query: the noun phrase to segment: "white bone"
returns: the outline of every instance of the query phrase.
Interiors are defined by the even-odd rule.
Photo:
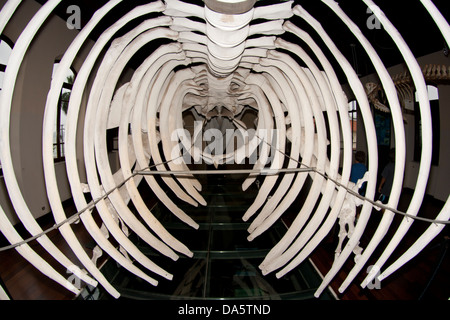
[[[442,231],[445,226],[444,224],[437,225],[432,223],[428,228],[404,254],[399,258],[390,266],[377,277],[381,281],[386,278],[405,264],[413,258],[429,243]],[[435,220],[446,221],[450,219],[450,202],[448,198],[439,215],[438,215]],[[373,277],[370,273],[370,278],[374,278]]]
[[[134,159],[137,159],[133,145],[133,138],[128,135],[128,128],[131,117],[131,110],[136,103],[139,104],[137,92],[143,83],[142,79],[151,66],[158,57],[165,55],[170,57],[169,53],[176,50],[178,46],[173,45],[158,48],[153,55],[146,60],[134,74],[129,86],[124,97],[123,114],[121,121],[119,132],[119,155],[122,166],[121,167],[126,177],[132,175],[131,168],[130,153],[133,152]],[[192,256],[192,252],[185,246],[171,236],[152,214],[145,204],[137,189],[137,184],[135,180],[131,179],[125,185],[126,189],[130,195],[131,199],[141,216],[162,240],[176,250],[189,256]],[[147,152],[143,147],[142,154],[148,154],[148,159],[150,156],[150,145]],[[126,150],[128,145],[130,151]],[[147,139],[143,140],[148,143]],[[145,145],[142,142],[141,146]]]
[[[298,14],[314,27],[331,49],[332,47],[336,57],[346,73],[351,86],[357,98],[359,104],[362,110],[371,110],[363,87],[361,83],[358,79],[356,73],[348,62],[339,52],[332,41],[318,23],[307,13],[304,10],[300,11],[300,6],[293,9],[295,14]],[[333,265],[331,269],[325,277],[321,285],[315,294],[317,297],[328,284],[344,263],[353,250],[358,244],[365,227],[370,216],[370,212],[372,207],[370,203],[365,203],[362,208],[358,222],[354,232],[348,242],[345,248]],[[376,138],[373,134],[374,130],[370,130],[371,135],[368,136],[369,160],[369,172],[371,172],[371,178],[369,180],[366,192],[366,197],[373,198],[375,191],[376,178],[372,174],[376,172],[377,164],[375,160],[377,158],[376,147]],[[344,176],[342,182],[347,185],[348,182],[348,177]],[[372,165],[375,170],[372,170]]]
[[[205,19],[204,13],[202,7],[177,0],[165,0],[166,7],[163,13],[169,16],[183,17],[187,17],[192,16],[200,18]]]
[[[152,88],[149,97],[149,107],[147,111],[148,126],[149,130],[148,132],[152,157],[156,165],[155,168],[159,171],[166,171],[163,159],[160,154],[158,146],[154,143],[151,142],[152,138],[156,133],[156,113],[159,108],[159,105],[153,102],[155,98],[153,97],[157,96],[156,92],[164,92],[163,86],[165,81],[168,81],[168,86],[173,81],[180,81],[181,76],[180,74],[176,74],[168,78],[158,77],[157,81]],[[163,180],[178,197],[194,206],[198,205],[197,200],[205,204],[205,203],[200,194],[196,193],[191,196],[184,191],[171,176],[161,176]],[[161,136],[161,143],[164,145],[166,137]],[[167,94],[162,95],[168,99],[174,97]],[[188,72],[193,76],[193,72],[188,69],[184,69]],[[163,99],[162,105],[166,106],[167,102]],[[168,159],[168,161],[172,161],[172,159]],[[175,89],[178,87],[175,84]],[[175,79],[172,77],[178,77]],[[172,163],[168,163],[170,166]]]
[[[154,81],[161,77],[161,78],[166,79],[168,75],[176,66],[187,62],[184,55],[178,56],[178,60],[169,55],[162,55],[147,73],[137,97],[137,102],[134,108],[132,123],[133,131],[131,132],[141,132],[140,128],[144,105],[148,106],[150,102],[148,99],[157,99],[152,95],[149,94],[155,85]],[[176,216],[182,221],[196,229],[199,227],[195,221],[187,215],[177,206],[171,200],[157,183],[154,177],[146,175],[145,179],[162,203]],[[141,167],[144,168],[148,167],[148,163],[149,159],[145,158],[142,146],[142,138],[141,134],[133,134],[133,141],[136,152],[137,160]],[[151,149],[157,148],[155,138],[156,134],[150,132],[150,126],[147,134]],[[168,62],[165,61],[166,58]]]
[[[393,120],[395,124],[394,128],[395,132],[396,152],[395,170],[393,186],[389,199],[389,206],[394,208],[397,207],[401,191],[402,181],[405,164],[405,138],[403,126],[403,119],[401,111],[401,107],[397,98],[395,87],[387,71],[383,66],[381,59],[377,56],[375,51],[354,24],[351,24],[349,20],[339,8],[335,2],[323,1],[331,7],[343,19],[362,43],[370,57],[384,86],[388,98]],[[391,212],[385,212],[381,222],[370,242],[366,248],[361,258],[349,274],[347,278],[341,286],[341,288],[345,288],[362,268],[364,264],[369,258],[380,242],[387,231],[395,215]]]
[[[108,63],[114,63],[116,60],[120,67],[121,63],[119,56],[122,50],[122,44],[126,45],[129,38],[122,38],[114,41],[111,46],[110,53],[103,61],[94,82],[86,110],[84,137],[84,154],[87,177],[91,192],[94,198],[100,198],[102,190],[98,180],[94,158],[99,164],[100,175],[108,162],[100,156],[106,154],[106,145],[99,146],[95,137],[99,135],[101,128],[95,125],[96,110],[95,108],[101,101],[101,88],[104,84],[103,79],[108,76]],[[96,206],[100,215],[111,233],[121,245],[130,254],[146,268],[168,279],[173,278],[170,274],[154,263],[147,257],[121,232],[117,225],[112,220],[105,200],[100,200]],[[136,36],[143,32],[142,36],[136,38],[137,45],[130,44],[130,56],[140,48],[140,40],[143,39],[142,45],[146,42],[159,37],[170,37],[172,31],[167,28],[162,28],[150,29],[162,24],[164,24],[165,16],[160,19],[156,18],[145,22],[130,32],[130,34]],[[122,217],[130,227],[132,227],[137,233],[146,238],[150,235],[135,217],[131,213],[121,211]],[[118,191],[114,191],[109,197],[119,200],[119,197],[114,198]],[[94,151],[96,147],[101,149]],[[165,247],[158,247],[162,250]],[[154,284],[158,283],[153,281]]]
[[[170,27],[172,30],[181,32],[183,31],[187,32],[188,31],[197,31],[206,34],[207,30],[204,24],[202,24],[202,23],[185,18],[172,18],[172,23]]]
[[[2,286],[0,286],[0,301],[5,301],[10,300],[10,298]]]
[[[378,18],[395,42],[403,56],[410,71],[419,96],[419,103],[422,122],[424,127],[432,128],[429,102],[427,98],[428,96],[425,82],[423,78],[423,74],[416,60],[405,42],[401,36],[379,8],[376,13]],[[422,145],[421,160],[417,182],[411,202],[406,213],[413,215],[417,215],[421,203],[423,199],[430,170],[431,163],[432,143],[431,131],[427,130],[422,136]],[[404,236],[411,225],[413,221],[405,218],[397,230],[390,242],[381,256],[375,264],[381,269],[384,263]],[[373,2],[364,0],[367,5],[376,8]]]
[[[173,125],[171,128],[170,124],[174,124],[178,122],[174,118],[174,116],[181,116],[181,102],[174,99],[177,95],[174,92],[179,92],[181,97],[185,95],[185,91],[182,87],[182,83],[178,83],[178,79],[192,79],[189,77],[184,77],[182,73],[177,73],[172,80],[173,80],[164,95],[165,97],[160,107],[160,120],[164,123],[168,123],[169,125],[160,127],[161,142],[166,160],[171,161],[167,164],[169,169],[173,171],[187,169],[187,165],[179,165],[178,162],[172,162],[171,153],[175,145],[175,141],[171,141],[172,130],[177,129]],[[185,189],[188,194],[199,203],[205,207],[206,202],[199,192],[191,183],[191,179],[183,177],[175,177]],[[190,89],[196,85],[193,81],[187,84]],[[189,69],[189,73],[195,74]],[[175,179],[170,178],[169,182]],[[182,76],[179,78],[176,76]],[[170,188],[173,190],[176,188]]]
[[[14,170],[10,152],[10,135],[9,130],[10,126],[9,122],[11,111],[12,96],[20,65],[29,46],[34,36],[38,31],[45,20],[57,5],[60,1],[51,1],[42,7],[29,23],[26,28],[17,41],[12,51],[5,74],[5,81],[1,96],[0,107],[2,118],[0,123],[1,127],[2,137],[0,141],[0,154],[4,177],[11,201],[19,217],[33,236],[43,231],[38,225],[24,200],[14,174]],[[42,272],[72,291],[77,293],[79,290],[69,283],[51,267],[47,264],[42,262],[37,259],[36,254],[27,246],[19,252],[28,260]],[[68,268],[74,265],[44,236],[39,239],[41,243],[57,260]],[[8,236],[19,240],[16,233],[12,230],[8,230]],[[96,285],[95,281],[89,277],[83,275],[83,279],[91,284]],[[5,15],[8,17],[13,11],[8,5],[8,10]],[[6,229],[10,223],[5,223]],[[1,218],[4,218],[2,214],[0,214]]]
[[[285,2],[272,5],[263,6],[255,8],[254,12],[253,19],[289,19],[293,15],[292,11],[292,7],[293,1],[285,1]]]
[[[76,137],[76,126],[85,84],[94,65],[97,59],[104,47],[115,33],[128,22],[138,17],[147,13],[162,10],[163,6],[161,2],[157,2],[134,9],[120,19],[106,31],[98,39],[77,75],[73,87],[67,115],[66,134],[65,140],[67,144],[66,151],[66,161],[67,173],[72,190],[73,197],[78,210],[82,210],[88,206],[80,186],[80,178],[78,174],[75,145]],[[125,259],[123,255],[118,252],[110,242],[106,240],[105,236],[97,226],[89,211],[86,211],[80,216],[86,228],[103,250],[107,252],[110,256],[127,269],[137,274],[141,273],[141,270],[132,265],[129,260]],[[120,294],[108,283],[103,282],[102,285],[107,288],[108,292],[117,298]],[[152,278],[147,277],[147,281],[155,284]]]
[[[247,25],[240,29],[231,32],[217,28],[213,26],[208,22],[206,24],[206,30],[205,34],[207,35],[210,40],[223,47],[231,47],[239,44],[245,41],[249,34],[249,26]]]
[[[253,17],[254,8],[249,11],[241,14],[235,14],[233,15],[216,12],[212,10],[205,6],[204,8],[205,18],[210,24],[222,30],[231,31],[237,30],[242,28],[250,23]]]
[[[276,176],[269,176],[264,179],[263,186],[259,191],[253,203],[247,210],[242,219],[246,221],[251,217],[266,200],[270,191],[276,182],[278,177]],[[250,89],[257,103],[262,118],[265,122],[264,126],[258,129],[268,130],[270,131],[273,127],[271,114],[268,110],[269,105],[266,99],[263,100],[262,89],[257,87],[254,85],[254,89]],[[276,170],[282,168],[282,159],[283,155],[279,152],[275,152],[273,156],[270,165],[270,170]],[[277,136],[277,140],[276,144],[281,151],[284,152],[284,142]],[[253,177],[249,182],[245,181],[243,185],[244,190],[247,188],[249,183],[253,182],[255,177]],[[280,118],[279,115],[276,119],[278,126],[280,125]],[[260,143],[266,144],[267,142],[264,141]],[[263,138],[259,137],[259,139],[265,139],[263,136]],[[257,94],[253,94],[254,91]]]
[[[104,119],[112,93],[110,89],[115,86],[106,86],[103,90],[99,101],[95,127],[97,131],[95,135],[95,142],[97,161],[100,164],[99,169],[100,176],[103,182],[104,187],[108,190],[112,189],[118,184],[111,176],[106,150],[106,140],[103,136],[106,131]],[[135,218],[133,213],[130,212],[124,199],[119,195],[120,189],[116,192],[113,192],[108,196],[125,221],[142,239],[159,251],[175,260],[178,258],[173,251],[164,245],[157,239]],[[104,76],[111,82],[117,81],[123,69],[133,54],[143,45],[158,35],[167,37],[166,30],[158,28],[153,30],[155,32],[145,33],[134,40],[132,50],[125,49],[121,55],[114,63],[110,72]],[[141,44],[136,46],[136,42],[142,39]],[[120,118],[126,118],[124,114]],[[111,51],[108,55],[112,56]],[[101,74],[101,68],[98,74]],[[159,23],[154,25],[160,25]]]
[[[304,88],[298,88],[300,93],[304,90],[306,90],[310,103],[313,107],[313,112],[315,116],[317,128],[320,134],[319,137],[315,137],[313,145],[314,149],[314,154],[318,159],[318,154],[322,153],[321,159],[315,165],[317,171],[324,171],[325,159],[324,155],[326,151],[326,136],[324,132],[324,123],[321,123],[321,117],[318,117],[318,112],[322,112],[322,108],[320,105],[313,87],[306,78],[306,74],[297,74],[304,85]],[[294,191],[299,189],[294,184],[288,192],[286,188],[282,188],[276,191],[282,190],[282,193],[275,202],[276,194],[270,199],[269,203],[274,201],[268,208],[264,208],[260,215],[261,216],[267,210],[274,212],[270,214],[271,216],[264,221],[263,225],[259,226],[257,230],[252,236],[260,234],[273,224],[279,216],[279,212],[284,212],[286,208],[290,206],[297,195]],[[286,194],[284,201],[280,206],[282,210],[276,209],[278,213],[274,215],[275,209],[283,194]],[[280,61],[292,62],[289,57],[282,55],[277,55]],[[319,177],[315,177],[315,182],[318,189],[324,180]],[[305,134],[302,134],[302,146],[306,145],[305,140]],[[329,183],[329,188],[334,185],[330,180]],[[302,159],[305,149],[306,148],[302,148]],[[284,186],[283,182],[280,186]],[[305,218],[308,215],[304,214]],[[293,177],[287,181],[289,182]],[[328,204],[324,206],[327,208]]]
[[[347,119],[347,101],[340,88],[340,86],[335,73],[327,59],[309,35],[293,25],[292,23],[286,22],[285,24],[285,28],[299,37],[304,40],[313,51],[323,66],[325,71],[324,75],[328,81],[329,89],[333,94],[336,106],[332,105],[331,110],[338,108],[342,123],[346,124],[348,122],[343,119]],[[296,266],[308,256],[328,233],[334,225],[339,213],[341,207],[345,198],[346,192],[345,188],[340,188],[337,194],[333,195],[332,202],[332,209],[323,225],[317,231],[312,238],[290,264],[289,264],[280,272],[276,274],[279,277],[292,267]],[[351,138],[349,129],[343,131],[344,150],[348,149],[350,145]],[[352,163],[348,156],[344,158],[343,177],[349,177],[349,171],[345,163]],[[336,123],[336,119],[332,119],[330,123]],[[336,168],[336,162],[334,161],[335,165],[330,168]],[[328,91],[325,86],[324,90]],[[303,233],[307,233],[306,229]]]
[[[107,129],[111,129],[119,127],[121,113],[121,109],[123,102],[123,98],[124,94],[127,89],[129,84],[127,83],[118,89],[114,96],[114,98],[111,103],[110,106],[108,114],[108,118]]]
[[[323,183],[323,179],[318,179],[315,176],[313,185],[308,195],[308,199],[300,211],[287,232],[276,246],[271,251],[260,266],[264,273],[266,273],[272,260],[284,250],[282,248],[289,243],[292,242],[305,223],[313,208],[310,204],[315,203],[319,195]],[[300,85],[299,80],[292,70],[289,70],[281,59],[279,61],[275,60],[271,63],[289,76],[287,77],[292,80],[294,84],[294,88],[299,92],[299,95],[306,99],[311,98],[311,93],[307,94],[304,88]],[[315,147],[317,147],[316,143],[309,143],[305,145],[309,148],[304,148],[302,155],[302,163],[307,167],[313,165],[312,158],[311,159]],[[299,174],[294,182],[293,187],[289,190],[287,198],[283,199],[285,203],[280,204],[283,206],[287,203],[292,202],[296,196],[293,190],[298,190],[296,184],[303,184],[307,175],[308,174]],[[306,124],[305,133],[302,138],[308,135],[308,129],[313,135],[314,129],[308,127],[313,122],[306,119],[313,117],[312,110],[302,107],[302,111],[305,113],[305,122]],[[262,226],[262,231],[260,229],[256,234],[265,230],[267,226],[273,223],[275,219],[281,213],[278,209],[275,214],[275,211]],[[305,106],[308,104],[305,99],[304,102],[300,105]],[[314,141],[314,138],[307,140],[303,141]],[[320,168],[320,163],[317,170],[322,171]]]
[[[50,265],[40,256],[26,244],[24,244],[15,248],[17,252],[34,266],[42,273],[48,277],[61,285],[72,292],[78,295],[79,290],[70,283],[61,275],[55,271],[51,265]],[[0,229],[7,240],[12,244],[21,243],[23,240],[12,225],[1,207],[0,208]]]
[[[15,12],[20,4],[21,4],[21,0],[8,0],[1,9],[0,20],[0,34],[3,34],[3,31],[5,27],[8,23],[12,16]]]

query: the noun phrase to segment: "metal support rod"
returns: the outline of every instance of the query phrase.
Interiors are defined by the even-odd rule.
[[[140,175],[193,175],[197,174],[202,175],[216,175],[221,174],[225,175],[232,174],[252,174],[271,175],[275,175],[281,173],[286,173],[309,172],[316,172],[315,168],[293,168],[287,169],[270,169],[254,170],[250,169],[232,170],[199,170],[177,171],[153,171],[143,170],[134,173]]]

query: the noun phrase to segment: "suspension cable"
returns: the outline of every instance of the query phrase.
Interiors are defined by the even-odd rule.
[[[255,136],[271,148],[280,153],[285,157],[296,162],[301,166],[303,166],[312,171],[331,181],[339,187],[343,188],[350,194],[364,201],[371,203],[372,205],[381,209],[387,210],[400,215],[410,218],[434,224],[443,224],[447,225],[450,224],[450,220],[438,220],[425,218],[408,214],[397,209],[388,206],[384,204],[379,201],[375,201],[371,199],[361,195],[348,187],[349,186],[344,185],[338,181],[330,177],[325,173],[318,171],[316,168],[307,166],[297,159],[293,158],[277,148],[273,147],[274,146],[263,139],[261,139],[255,132]]]
[[[106,199],[109,195],[123,186],[130,180],[138,175],[191,175],[195,174],[204,175],[250,174],[265,175],[276,175],[282,173],[314,172],[331,181],[337,186],[345,189],[351,195],[368,202],[374,206],[412,219],[435,224],[442,224],[449,225],[450,221],[438,220],[430,219],[416,216],[406,213],[373,200],[361,195],[338,181],[330,177],[325,173],[319,171],[314,167],[309,167],[297,159],[295,159],[288,155],[257,135],[255,135],[258,139],[265,143],[274,150],[280,153],[285,157],[297,162],[301,168],[290,168],[272,169],[268,168],[259,170],[187,170],[188,171],[176,170],[152,171],[151,169],[161,165],[165,165],[175,161],[185,156],[187,152],[176,158],[157,164],[152,165],[138,171],[133,172],[130,177],[127,178],[122,182],[99,198],[92,201],[84,208],[63,221],[42,232],[20,242],[0,248],[0,252],[10,250],[35,240],[61,227],[66,224],[72,224],[79,220],[80,216],[85,212],[92,209],[101,201]]]

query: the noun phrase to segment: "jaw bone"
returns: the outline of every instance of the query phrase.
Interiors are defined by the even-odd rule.
[[[257,146],[261,147],[253,169],[260,170],[268,166],[272,172],[282,169],[285,157],[289,158],[287,169],[308,168],[310,172],[278,174],[265,176],[257,196],[243,217],[246,222],[253,218],[249,228],[249,242],[268,230],[292,204],[304,186],[308,176],[313,180],[307,199],[285,235],[269,253],[260,266],[263,275],[279,269],[276,277],[281,277],[307,258],[340,219],[341,235],[334,263],[315,296],[320,295],[353,252],[356,264],[339,290],[344,291],[374,252],[391,224],[394,212],[387,210],[368,246],[361,252],[359,241],[364,232],[373,207],[378,157],[375,132],[367,95],[355,72],[317,21],[302,8],[288,1],[273,5],[253,7],[254,1],[241,1],[234,7],[218,0],[208,0],[203,7],[174,0],[153,2],[130,11],[104,32],[91,50],[75,80],[67,116],[66,141],[66,166],[73,197],[82,223],[99,246],[122,266],[153,285],[159,282],[141,271],[131,261],[130,256],[155,274],[170,280],[171,275],[142,254],[127,237],[129,228],[160,253],[174,260],[179,259],[176,251],[192,258],[193,253],[180,241],[168,233],[147,207],[138,190],[139,183],[147,183],[161,202],[179,219],[194,229],[199,225],[178,207],[152,175],[139,175],[150,170],[149,162],[156,164],[151,171],[163,172],[190,171],[183,157],[177,162],[172,151],[180,142],[194,160],[218,165],[234,159],[249,158]],[[58,97],[65,74],[92,30],[120,1],[110,1],[96,13],[67,50],[50,88],[45,111],[43,135],[43,164],[49,202],[60,232],[90,275],[86,274],[58,251],[38,226],[24,200],[14,174],[9,142],[9,121],[16,77],[24,56],[43,23],[60,1],[52,0],[42,7],[21,35],[15,47],[5,75],[8,80],[1,97],[1,160],[10,197],[20,219],[54,258],[90,285],[100,284],[115,298],[121,295],[107,281],[95,264],[98,252],[91,259],[85,253],[72,230],[59,198],[52,155],[52,134]],[[289,20],[294,15],[311,24],[333,52],[348,79],[362,112],[369,152],[369,173],[356,185],[349,182],[352,153],[347,101],[332,66],[312,37]],[[183,111],[195,109],[196,117],[218,125],[225,118],[246,134],[250,128],[238,118],[247,107],[257,111],[255,134],[232,152],[216,155],[197,147],[183,129]],[[323,0],[360,41],[374,64],[387,96],[395,126],[397,160],[394,186],[388,206],[395,209],[400,195],[405,157],[402,113],[395,86],[382,62],[368,41],[334,1]],[[202,187],[194,174],[184,175],[162,175],[161,179],[179,199],[193,206],[207,205],[201,194]],[[423,75],[442,78],[445,70],[431,67],[421,71],[409,50],[380,9],[380,20],[396,42],[407,63],[414,84],[425,98]],[[419,178],[408,215],[416,216],[423,197],[429,173],[431,154],[430,131],[425,130]],[[116,89],[120,75],[133,55],[143,46],[158,38],[170,39],[172,43],[156,48],[134,73],[131,81]],[[44,274],[77,294],[77,289],[25,244],[15,247],[20,254]],[[427,245],[443,228],[432,225],[405,254],[378,278],[383,279],[399,268]],[[106,130],[119,127],[119,155],[121,168],[114,173],[109,163],[106,142]],[[77,163],[77,128],[82,108],[86,108],[83,139],[87,184],[82,182]],[[379,271],[407,232],[413,220],[406,218],[376,264]],[[13,245],[23,241],[0,209],[0,229]],[[147,20],[118,39],[113,36],[128,23],[151,12],[160,12],[161,16]],[[0,13],[0,32],[13,17],[19,1],[9,0]],[[322,65],[317,65],[301,47],[281,38],[285,32],[303,40]],[[449,28],[429,1],[422,1],[443,31]],[[106,52],[86,97],[88,79],[103,50]],[[424,128],[431,128],[428,103],[421,99]],[[352,194],[365,180],[368,184],[365,200]],[[103,227],[98,228],[91,213],[94,206],[102,217]],[[242,185],[243,191],[256,181],[256,174],[250,174]],[[449,220],[448,201],[437,219]],[[144,224],[126,206],[131,200]],[[354,219],[355,206],[363,206],[356,226]],[[108,240],[110,234],[120,245],[120,253]],[[362,283],[363,287],[377,275],[374,270]],[[96,201],[87,204],[84,195],[88,191]],[[261,134],[276,129],[276,137]],[[303,61],[307,67],[300,67],[293,56]],[[287,140],[291,145],[289,154],[285,154]],[[340,150],[341,139],[344,143],[343,155]],[[328,143],[331,148],[330,159],[327,154]],[[372,1],[366,0],[366,5],[374,7]],[[345,236],[348,240],[341,251]],[[351,232],[344,233],[347,224]],[[338,173],[341,160],[343,171]]]

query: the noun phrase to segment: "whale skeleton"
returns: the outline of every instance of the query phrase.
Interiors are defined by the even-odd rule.
[[[31,19],[17,40],[8,63],[0,103],[0,155],[7,191],[20,220],[30,233],[57,261],[91,287],[100,285],[116,299],[121,295],[102,274],[96,262],[104,252],[126,269],[155,286],[159,282],[135,266],[132,258],[157,276],[170,280],[173,276],[145,256],[128,238],[130,230],[160,253],[176,261],[181,254],[192,258],[192,251],[168,232],[147,207],[137,188],[140,183],[147,183],[160,201],[182,222],[194,229],[200,226],[170,199],[154,176],[160,174],[161,182],[173,191],[176,197],[195,207],[208,205],[201,195],[202,186],[180,153],[172,152],[181,145],[191,159],[217,165],[233,160],[239,163],[259,147],[258,158],[242,185],[243,191],[255,182],[258,175],[265,174],[257,195],[243,217],[244,222],[251,219],[248,240],[252,241],[271,227],[291,205],[304,187],[309,176],[312,180],[306,201],[283,237],[270,251],[259,267],[263,275],[277,271],[276,276],[281,277],[303,262],[329,233],[332,227],[339,221],[340,232],[333,265],[315,294],[318,298],[350,256],[354,255],[355,264],[338,290],[344,292],[380,245],[396,213],[406,216],[361,286],[365,287],[376,278],[381,281],[397,270],[416,255],[441,232],[450,219],[449,199],[429,227],[405,253],[387,268],[385,263],[407,232],[417,215],[424,196],[430,170],[432,147],[430,108],[426,90],[426,81],[448,79],[448,68],[428,66],[421,69],[404,40],[381,10],[371,0],[362,0],[373,11],[404,57],[409,72],[392,79],[375,50],[358,27],[333,0],[322,0],[357,38],[373,63],[381,83],[363,86],[350,64],[318,21],[303,8],[291,1],[255,6],[252,0],[207,0],[203,6],[172,0],[150,2],[127,12],[103,32],[92,47],[74,81],[69,104],[65,137],[67,176],[78,213],[71,217],[66,216],[60,199],[53,160],[53,125],[56,117],[59,96],[66,72],[95,28],[109,12],[121,4],[122,0],[110,0],[96,12],[67,49],[52,80],[45,107],[42,137],[44,175],[48,198],[57,228],[80,262],[79,267],[59,251],[36,222],[24,199],[14,172],[9,133],[12,103],[18,73],[31,42],[38,36],[39,30],[61,1],[48,0]],[[369,170],[356,184],[349,181],[352,158],[352,141],[348,113],[348,102],[331,63],[313,37],[290,21],[293,16],[311,25],[332,53],[345,75],[361,110],[368,148]],[[405,214],[397,210],[404,176],[406,150],[401,97],[407,96],[412,85],[418,92],[422,125],[422,150],[418,179],[411,202]],[[388,204],[384,205],[375,200],[378,156],[375,128],[369,102],[391,114],[394,125],[396,156],[394,181]],[[244,134],[250,130],[241,118],[247,109],[256,110],[255,133],[230,152],[214,154],[208,148],[202,149],[195,143],[207,126],[217,125],[225,118]],[[35,252],[19,234],[0,207],[0,229],[13,248],[42,273],[75,294],[81,291]],[[134,54],[147,44],[158,39],[171,40],[154,49],[135,71],[129,82],[119,86],[119,78]],[[120,169],[114,173],[109,163],[105,131],[118,127]],[[91,258],[87,255],[70,226],[80,220],[97,245]],[[367,247],[362,249],[359,244],[373,210],[383,209],[383,216]],[[82,143],[87,183],[82,182],[78,168],[76,145],[82,107],[85,113]],[[449,25],[430,0],[420,0],[450,44]],[[10,22],[21,1],[8,0],[0,12],[0,34]],[[183,115],[190,111],[202,125],[192,138],[183,127]],[[147,19],[120,37],[114,35],[128,24],[151,13],[157,13],[157,17]],[[286,32],[302,41],[314,57],[309,56],[304,48],[281,37]],[[373,99],[376,90],[384,90],[390,109]],[[92,212],[96,208],[103,222],[100,228],[94,220]],[[365,181],[367,185],[365,197],[360,196],[357,191]],[[140,220],[127,206],[131,202],[135,207]],[[0,299],[9,299],[4,290],[0,287]],[[358,205],[362,210],[356,223],[355,216]],[[108,239],[113,237],[119,245],[119,250]],[[88,192],[93,199],[89,204],[84,197]],[[263,134],[274,130],[277,135],[269,137]],[[89,76],[94,78],[92,86],[88,87]],[[289,159],[287,167],[283,168],[285,158]],[[282,172],[281,183],[275,184]]]

